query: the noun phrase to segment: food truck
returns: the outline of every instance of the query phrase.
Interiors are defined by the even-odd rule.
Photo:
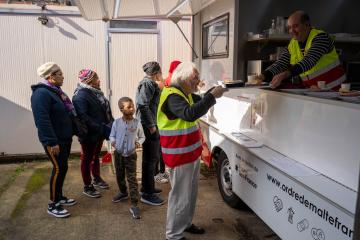
[[[356,23],[360,1],[287,1],[191,0],[153,1],[147,1],[152,17],[171,19],[175,24],[183,16],[192,16],[192,36],[193,60],[196,64],[206,85],[205,91],[215,84],[227,83],[228,87],[235,86],[218,99],[216,105],[201,119],[200,123],[204,139],[209,148],[216,166],[219,189],[224,201],[233,207],[249,206],[281,239],[302,240],[350,240],[353,236],[353,226],[358,189],[360,128],[358,124],[360,117],[360,97],[345,97],[336,92],[314,92],[302,89],[281,89],[273,90],[263,86],[247,87],[245,83],[253,74],[260,73],[277,58],[291,38],[286,32],[286,17],[295,10],[301,9],[308,12],[315,26],[333,34],[335,45],[342,59],[347,65],[347,79],[355,88],[358,80],[360,40],[359,36],[360,28]],[[108,20],[113,12],[116,19],[120,14],[147,16],[145,3],[142,8],[135,7],[130,2],[116,0],[113,8],[103,11],[108,6],[102,0],[103,19]],[[84,0],[76,1],[83,16],[86,11],[93,12],[98,8],[93,8]],[[126,11],[123,7],[130,7]]]
[[[359,155],[360,129],[357,124],[360,117],[360,97],[346,97],[335,91],[311,91],[307,89],[271,89],[265,86],[249,87],[232,87],[201,120],[202,133],[209,147],[217,167],[217,177],[220,192],[225,202],[234,207],[245,205],[251,208],[281,239],[304,240],[353,239],[353,226],[357,196],[359,169]],[[291,37],[285,32],[286,18],[274,16],[278,14],[291,14],[294,10],[301,9],[309,12],[310,17],[320,12],[321,7],[308,1],[284,7],[287,3],[238,1],[214,1],[193,17],[193,41],[195,49],[200,57],[193,60],[199,67],[201,76],[209,87],[220,82],[231,83],[245,82],[254,73],[258,74],[279,56],[279,47],[286,47]],[[351,65],[356,57],[350,55],[353,48],[359,53],[359,34],[334,34],[336,47],[349,59],[345,59]],[[325,12],[335,7],[334,1],[329,1],[329,7],[322,10],[322,18],[330,20],[331,16]],[[256,25],[262,25],[261,18],[269,17],[263,26],[269,28],[265,32],[257,33]],[[343,30],[336,29],[332,31],[360,31],[349,27]],[[356,76],[347,76],[353,79],[352,86],[356,87]],[[277,10],[268,10],[271,6],[282,8]],[[314,18],[321,23],[320,17]],[[352,16],[352,11],[347,12]]]

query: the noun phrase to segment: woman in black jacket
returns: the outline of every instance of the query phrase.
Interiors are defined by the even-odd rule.
[[[62,190],[64,181],[68,168],[68,159],[71,147],[73,133],[72,118],[75,114],[74,108],[69,98],[61,89],[64,79],[63,74],[59,66],[53,62],[47,62],[40,66],[37,70],[38,75],[42,78],[41,82],[31,86],[33,92],[31,98],[31,106],[36,127],[37,127],[39,139],[53,165],[52,173],[50,179],[50,202],[48,206],[47,212],[56,217],[67,217],[71,214],[67,210],[62,208],[62,205],[72,206],[77,202],[73,199],[65,197]]]
[[[100,81],[96,72],[89,69],[84,69],[79,72],[79,78],[80,82],[74,93],[73,102],[77,113],[79,117],[87,126],[88,131],[86,136],[79,138],[81,146],[81,169],[84,185],[84,194],[90,197],[96,198],[101,196],[100,192],[93,187],[95,186],[105,189],[109,188],[109,186],[100,176],[100,167],[99,156],[103,143],[104,139],[108,139],[111,129],[111,125],[114,120],[111,111],[109,102],[104,95],[100,88]],[[93,176],[93,180],[91,179],[91,175]]]

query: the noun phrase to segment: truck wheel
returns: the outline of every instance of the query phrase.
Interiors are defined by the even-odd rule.
[[[217,163],[217,179],[220,192],[224,201],[230,206],[234,208],[240,208],[244,205],[245,205],[241,199],[232,191],[232,178],[231,176],[232,172],[230,163],[225,153],[221,152],[219,155]]]

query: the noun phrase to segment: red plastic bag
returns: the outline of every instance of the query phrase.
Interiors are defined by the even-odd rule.
[[[201,135],[202,147],[201,160],[210,168],[212,165],[212,157],[211,152],[202,134],[202,133],[199,134]]]
[[[110,152],[109,152],[105,154],[104,154],[102,158],[102,163],[111,163],[112,161],[112,157]]]

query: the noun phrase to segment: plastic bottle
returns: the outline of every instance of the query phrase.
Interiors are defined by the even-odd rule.
[[[269,30],[269,35],[275,34],[276,31],[275,20],[276,19],[272,19],[271,28]]]

